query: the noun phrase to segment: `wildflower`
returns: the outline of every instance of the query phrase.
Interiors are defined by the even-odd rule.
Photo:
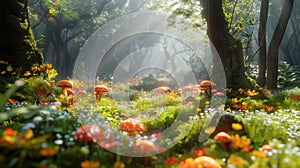
[[[237,102],[238,104],[238,99],[236,98],[232,98],[232,103],[236,104]]]
[[[54,4],[52,5],[56,6],[60,4],[58,3],[60,2],[56,1],[52,3]]]
[[[51,157],[55,155],[58,151],[58,148],[45,147],[47,148],[40,149],[39,154],[40,152],[40,155],[47,157]]]
[[[49,9],[48,13],[49,11],[49,14],[53,14],[55,11],[55,9]]]
[[[238,91],[241,95],[244,91],[242,88],[239,88]]]
[[[31,73],[30,71],[26,71],[24,74],[24,76],[28,76],[32,74]]]
[[[262,151],[254,150],[251,152],[251,155],[256,157],[259,158],[263,159],[267,157],[267,154]]]
[[[174,157],[168,158],[166,159],[165,162],[168,166],[172,166],[174,164],[178,163],[179,161],[176,157],[172,156]]]
[[[113,168],[125,168],[125,164],[123,162],[119,161],[118,161],[114,163]]]
[[[255,91],[257,90],[252,90],[252,92],[249,88],[248,91],[246,93],[247,95],[252,97],[258,95],[260,93]]]
[[[274,110],[274,106],[267,106],[266,109],[268,112]]]
[[[232,129],[236,131],[242,130],[243,128],[243,126],[241,124],[237,123],[232,123]]]
[[[236,134],[231,136],[232,141],[231,143],[232,147],[236,148],[237,149],[241,149],[243,151],[248,151],[253,147],[249,146],[251,145],[251,140],[246,137],[247,136],[241,136],[241,138],[239,134]]]
[[[51,64],[47,64],[47,68],[50,69],[54,66]]]
[[[244,166],[246,163],[246,161],[240,157],[239,156],[231,155],[229,159],[230,163],[238,167],[240,166]]]
[[[94,161],[86,160],[82,162],[81,163],[81,167],[84,168],[97,168],[101,165],[100,164],[98,161]]]
[[[53,22],[54,20],[54,18],[53,17],[49,17],[48,20],[49,22]]]
[[[25,138],[27,139],[31,139],[34,135],[32,129],[28,129],[25,134]]]
[[[200,150],[192,149],[191,152],[193,153],[198,157],[205,155],[204,154],[204,152],[201,148]]]

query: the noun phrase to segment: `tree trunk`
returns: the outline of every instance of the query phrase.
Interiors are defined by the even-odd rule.
[[[201,6],[204,8],[202,13],[207,22],[207,32],[210,39],[214,45],[222,61],[225,70],[227,87],[233,89],[244,88],[248,88],[250,85],[246,77],[245,72],[243,52],[242,45],[241,41],[236,39],[229,33],[228,24],[225,17],[222,6],[222,0],[200,0]],[[213,68],[218,68],[217,66]]]
[[[30,70],[32,65],[37,63],[40,64],[43,62],[43,57],[40,51],[36,47],[36,43],[29,23],[29,19],[27,5],[28,1],[18,0],[1,0],[0,5],[0,15],[1,19],[0,32],[0,50],[1,60],[8,62],[13,68],[21,68],[24,70]]]
[[[259,50],[259,74],[258,81],[259,85],[264,87],[266,84],[266,60],[267,56],[266,49],[266,26],[268,15],[269,4],[269,0],[262,0],[261,4],[260,13],[260,21],[258,34]]]
[[[268,65],[267,70],[267,82],[266,84],[268,89],[275,89],[277,88],[278,68],[278,53],[280,45],[282,40],[288,23],[292,10],[294,2],[294,0],[285,0],[283,6],[278,23],[276,27],[269,46],[267,61]]]

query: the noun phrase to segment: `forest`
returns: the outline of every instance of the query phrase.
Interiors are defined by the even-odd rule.
[[[18,167],[56,168],[65,167],[94,168],[135,168],[140,167],[161,168],[300,168],[300,67],[300,1],[290,0],[88,0],[0,0],[0,7],[0,117],[0,167],[9,168]]]

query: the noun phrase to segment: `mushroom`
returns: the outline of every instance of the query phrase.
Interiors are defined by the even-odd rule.
[[[171,92],[170,88],[167,86],[160,86],[162,87],[158,87],[154,89],[155,93],[155,94],[159,96],[159,95],[166,94]]]
[[[103,140],[105,136],[105,133],[102,128],[96,125],[81,125],[75,132],[74,139],[78,141],[85,142],[95,142],[99,140]]]
[[[73,87],[73,83],[67,80],[62,80],[58,82],[58,87],[64,88],[62,89],[64,90],[68,88],[72,88]]]
[[[104,94],[105,92],[109,92],[110,90],[107,86],[103,85],[96,85],[94,88],[94,93],[96,96],[96,101],[99,101],[100,103],[101,98]]]
[[[65,91],[67,95],[65,96],[68,96],[69,99],[69,103],[72,104],[73,104],[73,100],[74,90],[73,92],[72,88],[67,88]]]
[[[216,97],[225,97],[226,96],[224,92],[218,92],[213,95]]]
[[[148,140],[139,140],[139,142],[138,140],[134,146],[134,150],[138,152],[139,153],[149,154],[153,153],[157,151],[157,147],[156,146],[152,141]]]
[[[134,136],[136,132],[144,132],[145,130],[144,126],[143,124],[138,121],[140,120],[129,118],[121,122],[120,129],[122,131],[128,132],[130,136]]]
[[[213,82],[209,80],[204,80],[200,82],[199,90],[200,88],[200,90],[204,90],[205,92],[205,96],[210,99],[211,97],[211,91],[213,86],[215,86],[217,85]]]
[[[212,157],[204,156],[199,156],[201,157],[197,157],[194,161],[197,165],[202,167],[203,168],[222,168],[218,162],[214,159]]]
[[[224,132],[219,132],[218,134],[214,136],[214,140],[222,142],[222,143],[231,142],[231,136],[228,134]]]

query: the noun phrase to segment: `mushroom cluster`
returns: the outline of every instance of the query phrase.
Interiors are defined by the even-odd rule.
[[[145,131],[144,125],[142,123],[141,124],[139,120],[131,118],[129,118],[121,122],[120,129],[122,131],[128,132],[130,136],[134,136],[136,132],[140,133]]]

